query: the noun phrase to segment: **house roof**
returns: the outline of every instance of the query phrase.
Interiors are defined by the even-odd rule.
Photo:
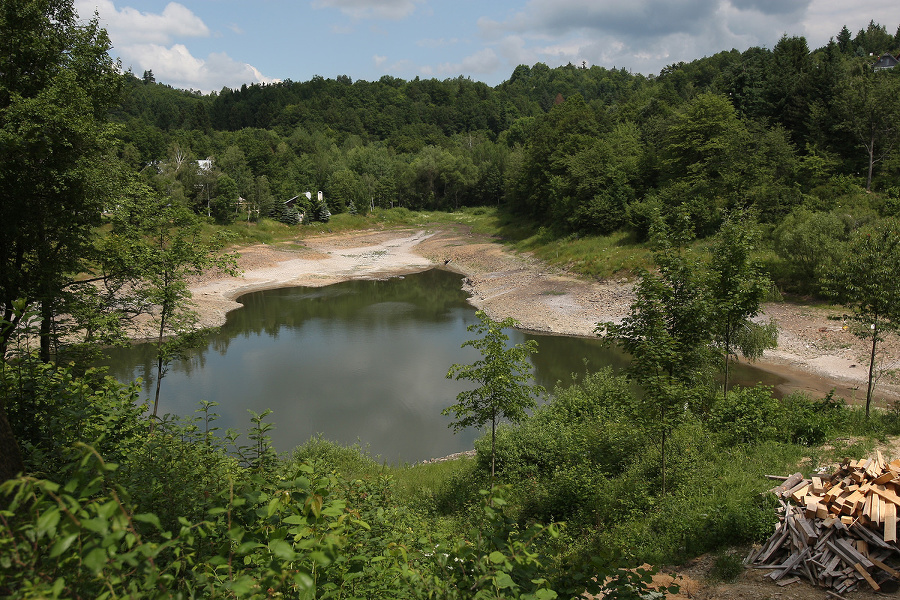
[[[883,53],[879,58],[874,65],[874,69],[878,70],[881,69],[887,69],[892,68],[897,65],[900,61],[900,57],[896,57],[888,53]]]

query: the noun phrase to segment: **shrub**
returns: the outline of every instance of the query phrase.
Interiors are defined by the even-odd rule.
[[[717,400],[710,414],[710,425],[716,431],[721,432],[729,443],[752,443],[776,439],[783,418],[781,404],[774,398],[770,387],[760,385],[752,388],[739,388],[730,390],[724,399]]]
[[[735,582],[744,570],[743,557],[733,551],[727,551],[718,554],[715,558],[713,565],[710,571],[710,577],[714,580],[730,583]]]
[[[822,444],[843,424],[847,416],[847,409],[844,400],[835,397],[833,391],[820,401],[812,400],[801,393],[790,394],[782,400],[783,408],[785,417],[781,429],[789,442],[807,445]]]
[[[59,366],[43,363],[34,356],[26,356],[12,363],[0,362],[0,393],[7,412],[7,417],[21,448],[27,472],[44,474],[48,477],[59,476],[71,459],[69,449],[77,442],[89,442],[112,460],[118,462],[124,461],[141,447],[147,431],[147,423],[143,416],[147,406],[138,402],[139,389],[136,384],[124,385],[109,377],[101,370],[89,370],[80,376],[73,366]]]

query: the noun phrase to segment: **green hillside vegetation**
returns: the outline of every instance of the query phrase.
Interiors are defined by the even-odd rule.
[[[667,565],[767,538],[777,517],[765,475],[815,469],[845,455],[862,456],[900,431],[900,412],[847,406],[842,398],[774,397],[769,388],[727,389],[729,360],[754,355],[774,343],[771,327],[753,321],[764,298],[784,292],[845,305],[873,347],[900,322],[895,276],[899,255],[900,157],[894,152],[900,113],[900,69],[873,72],[874,55],[900,52],[900,36],[875,23],[854,35],[845,28],[826,47],[810,50],[802,37],[785,36],[771,49],[730,50],[646,76],[598,67],[521,65],[496,88],[469,79],[352,81],[347,77],[251,86],[209,94],[179,90],[118,70],[98,22],[78,22],[70,1],[9,0],[0,9],[0,366],[0,596],[15,598],[209,597],[386,598],[576,598],[606,586],[607,598],[641,598],[648,580],[637,564]],[[529,413],[530,380],[517,371],[518,357],[473,340],[496,377],[455,364],[446,368],[491,392],[462,397],[452,409],[461,422],[476,403],[501,402],[497,411],[478,406],[476,423],[494,423],[505,407],[513,418],[477,441],[475,459],[390,467],[363,450],[315,438],[282,457],[270,447],[268,413],[250,415],[245,433],[218,428],[215,403],[203,402],[193,416],[157,416],[134,384],[121,384],[89,366],[106,345],[125,342],[125,326],[138,315],[155,317],[158,383],[167,365],[199,342],[185,282],[204,268],[234,269],[228,245],[259,242],[289,247],[316,233],[411,225],[464,225],[584,277],[634,279],[638,297],[623,323],[598,323],[598,330],[630,352],[634,362],[621,373],[601,369],[553,391]],[[480,334],[511,324],[484,321]]]

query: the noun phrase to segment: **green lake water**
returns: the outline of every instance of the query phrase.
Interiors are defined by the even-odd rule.
[[[173,363],[162,383],[159,414],[192,415],[201,400],[217,402],[218,426],[246,431],[250,425],[249,411],[273,410],[268,419],[276,428],[270,433],[277,451],[287,451],[316,435],[345,444],[358,443],[379,459],[392,463],[413,462],[471,449],[478,431],[468,430],[454,435],[441,411],[455,402],[456,394],[472,384],[445,379],[448,368],[455,363],[471,363],[479,358],[478,352],[460,345],[473,336],[465,327],[476,322],[475,309],[467,303],[460,275],[440,270],[378,281],[351,281],[320,288],[287,288],[249,293],[237,299],[244,307],[229,313],[225,325],[209,339],[208,347],[195,352],[189,360]],[[616,350],[604,348],[599,339],[529,334],[507,329],[512,344],[536,338],[540,351],[532,357],[536,381],[550,390],[557,382],[570,383],[572,375],[607,365],[624,366],[626,357]],[[154,371],[154,347],[150,344],[137,344],[127,348],[111,350],[108,363],[112,375],[123,382],[142,377],[146,396],[150,397]]]

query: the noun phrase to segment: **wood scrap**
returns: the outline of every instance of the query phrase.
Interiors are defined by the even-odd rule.
[[[769,479],[783,480],[780,485],[770,490],[781,504],[778,526],[767,542],[753,550],[745,560],[747,566],[772,571],[766,576],[782,586],[804,580],[824,588],[830,597],[841,598],[841,594],[857,590],[862,585],[877,591],[895,584],[900,575],[900,545],[897,538],[897,522],[900,515],[900,459],[889,462],[878,452],[874,457],[856,460],[846,459],[831,475],[819,473],[807,478],[798,472],[785,477],[773,476]]]

